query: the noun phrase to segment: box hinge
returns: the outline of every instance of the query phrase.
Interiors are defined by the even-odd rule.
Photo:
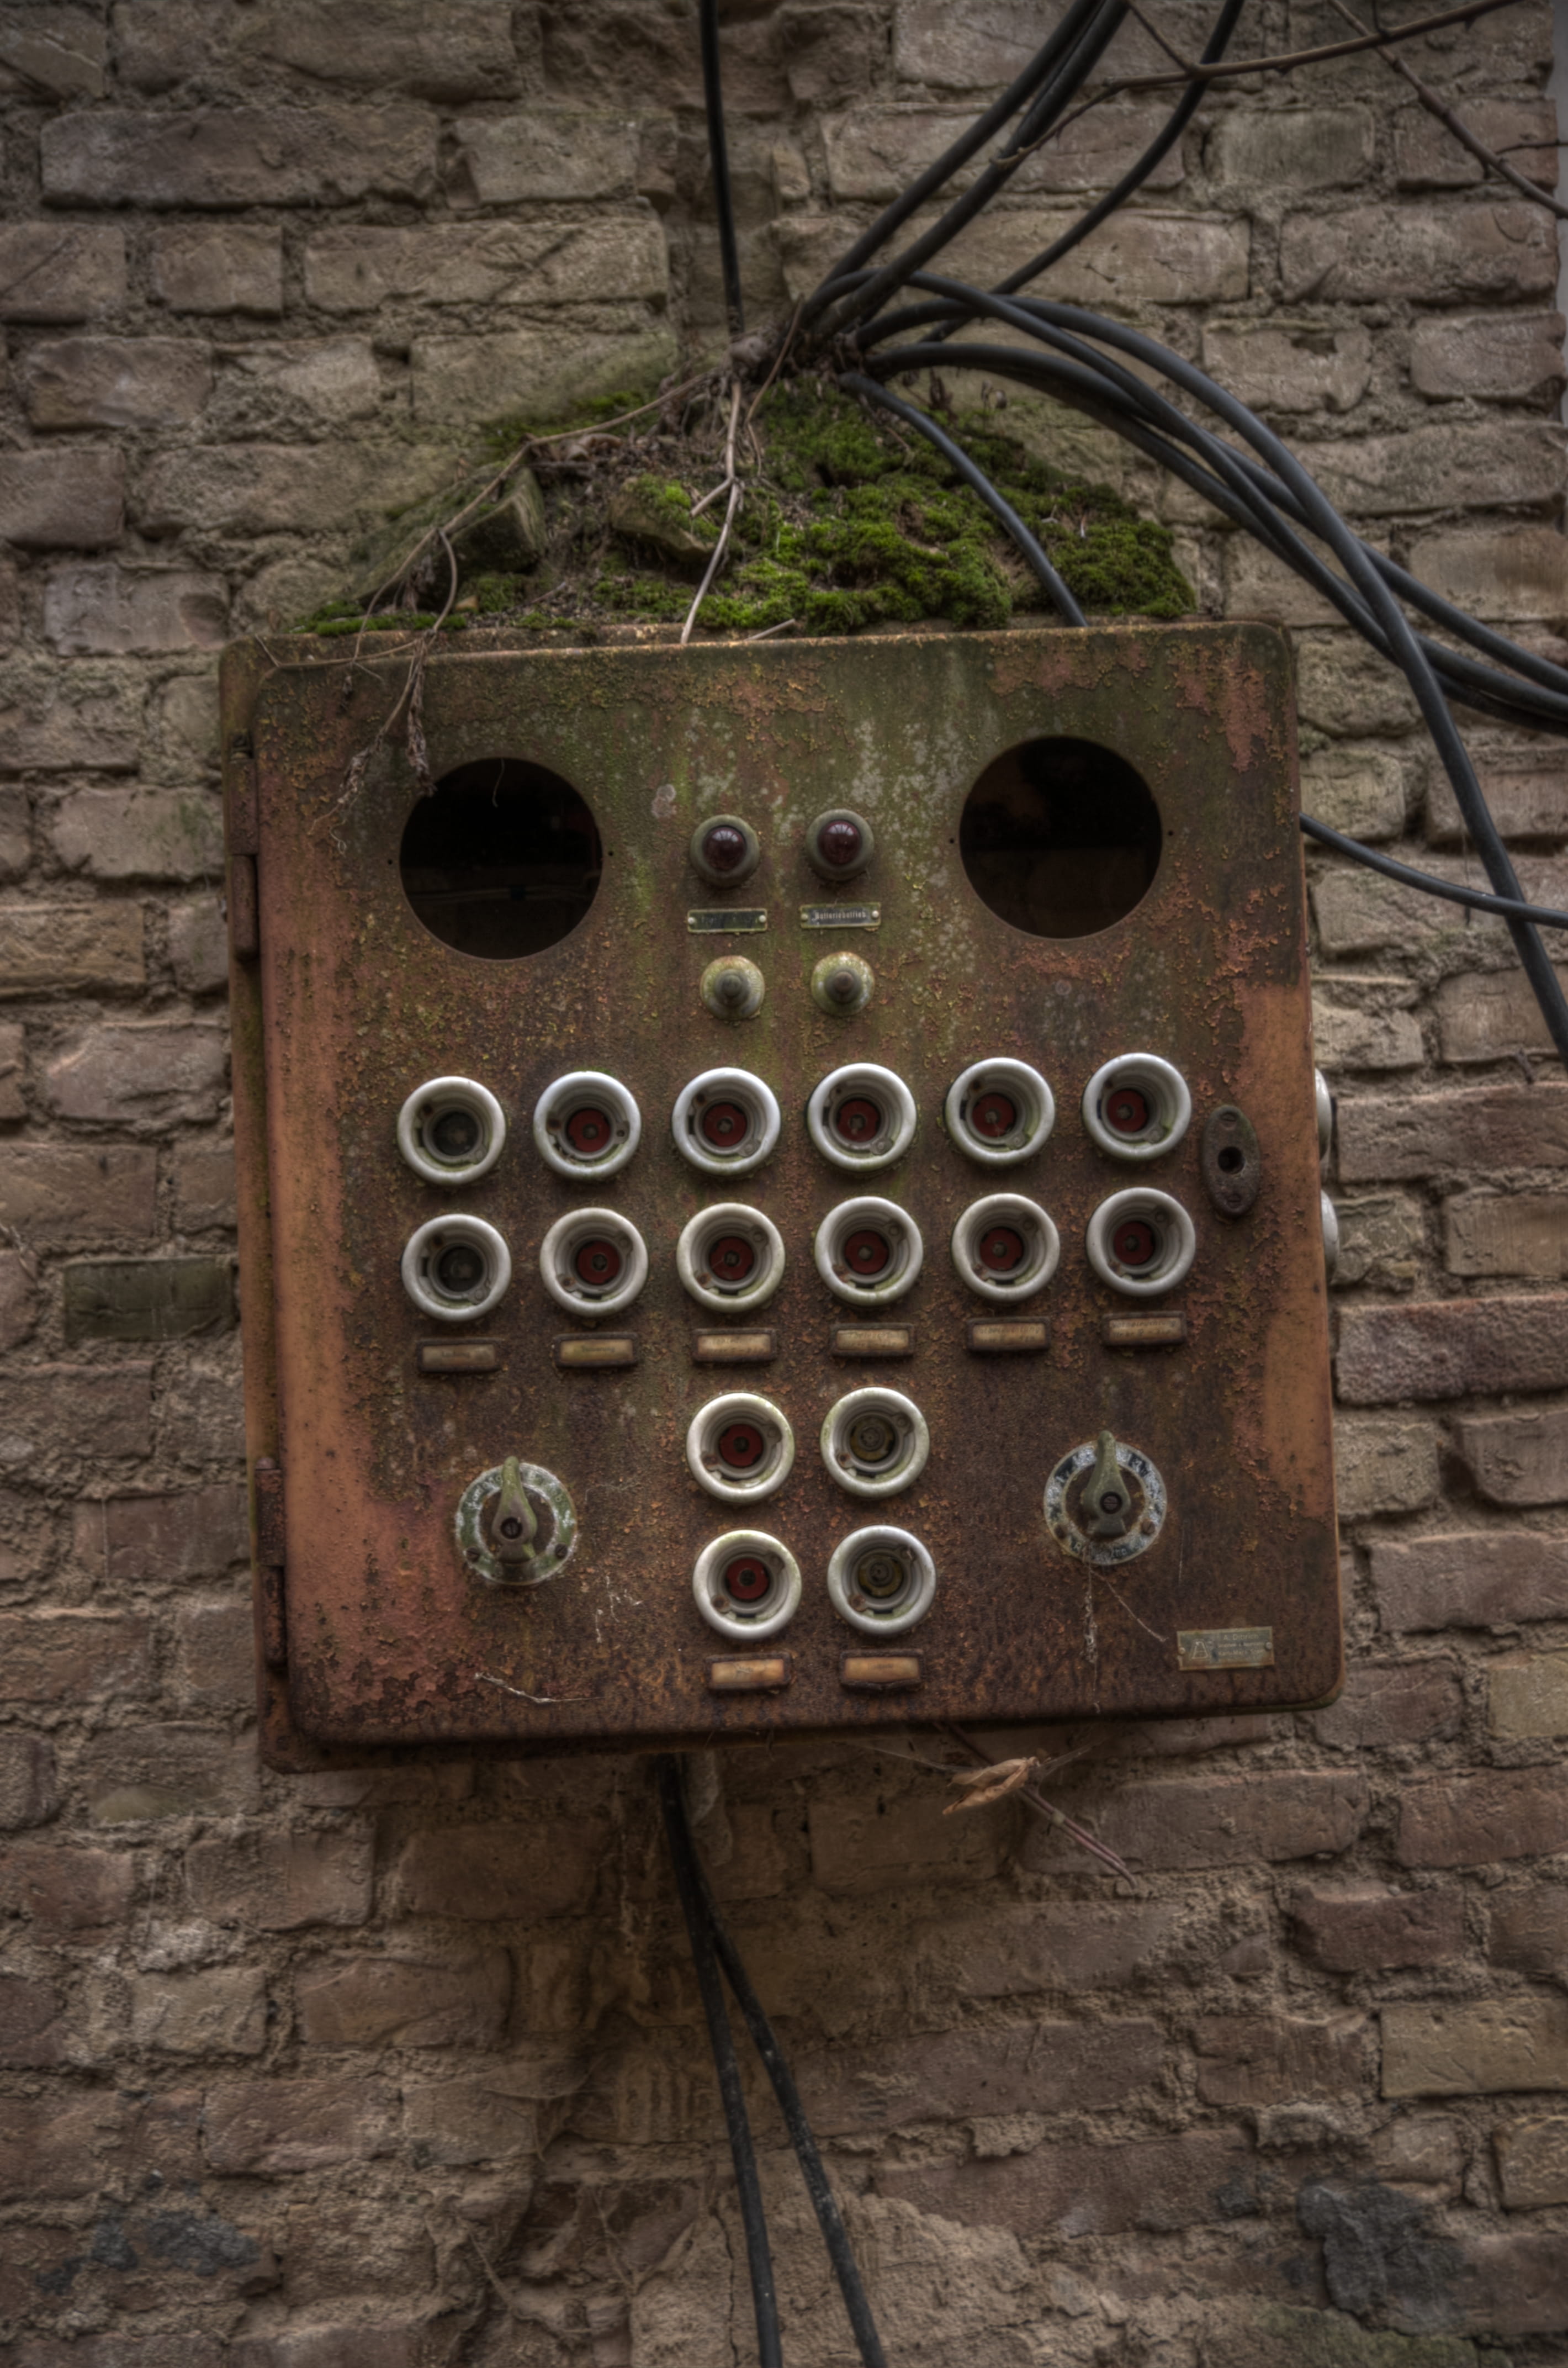
[[[256,1458],[254,1467],[256,1526],[256,1571],[263,1658],[268,1669],[281,1669],[288,1664],[285,1598],[285,1574],[284,1472],[274,1458]]]
[[[228,868],[228,912],[232,948],[236,960],[254,962],[259,956],[258,883],[256,856],[239,853],[230,858]]]

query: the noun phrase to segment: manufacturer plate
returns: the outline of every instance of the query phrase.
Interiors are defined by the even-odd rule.
[[[765,908],[689,908],[687,916],[687,931],[694,934],[758,933],[767,930],[767,916]]]
[[[1182,1670],[1195,1670],[1274,1667],[1275,1659],[1272,1627],[1242,1627],[1227,1629],[1177,1633],[1178,1666]]]
[[[809,905],[800,908],[801,926],[807,928],[833,928],[877,929],[881,922],[881,904],[846,904],[842,905]]]

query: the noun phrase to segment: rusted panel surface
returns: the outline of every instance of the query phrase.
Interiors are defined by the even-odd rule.
[[[1176,628],[703,649],[442,655],[429,666],[424,712],[435,772],[504,754],[551,767],[588,798],[607,848],[598,897],[568,939],[518,962],[480,962],[437,942],[403,897],[396,854],[417,789],[394,757],[345,805],[344,769],[401,688],[396,666],[295,666],[270,674],[256,698],[263,1020],[241,1004],[245,1313],[275,1292],[278,1431],[269,1341],[252,1452],[280,1453],[287,1475],[290,1737],[273,1702],[273,1748],[455,1741],[533,1749],[907,1723],[1220,1712],[1323,1698],[1336,1684],[1340,1651],[1324,1283],[1289,667],[1280,638],[1261,628]],[[1040,734],[1072,734],[1119,751],[1153,790],[1166,834],[1154,885],[1129,918],[1088,939],[1033,939],[996,919],[971,889],[956,846],[966,792],[998,752]],[[766,1317],[778,1354],[739,1383],[692,1356],[702,1321],[675,1274],[676,1235],[699,1207],[744,1199],[779,1226],[790,1266]],[[828,1556],[848,1531],[884,1520],[915,1531],[936,1558],[938,1596],[917,1632],[918,1700],[845,1687],[841,1657],[857,1642],[826,1597]],[[779,1536],[805,1578],[782,1690],[715,1691],[709,1671],[722,1645],[691,1603],[692,1562],[715,1534],[752,1525]],[[430,1328],[400,1287],[399,1258],[416,1224],[458,1206],[499,1226],[514,1258],[512,1289],[480,1327],[503,1351],[494,1372],[422,1374],[415,1348]],[[1198,1225],[1198,1261],[1164,1305],[1186,1316],[1186,1343],[1151,1354],[1106,1345],[1102,1319],[1133,1307],[1096,1281],[1082,1247],[1089,1213],[1110,1192],[1144,1180],[1179,1198]],[[650,1247],[650,1283],[619,1325],[636,1333],[635,1367],[561,1371],[562,1316],[537,1275],[545,1230],[586,1197],[630,1218]],[[865,1190],[899,1202],[925,1235],[925,1273],[894,1312],[915,1334],[896,1372],[837,1348],[846,1317],[812,1269],[813,1232],[835,1203]],[[987,1312],[952,1270],[948,1236],[969,1202],[1003,1188],[1041,1201],[1063,1240],[1057,1277],[1022,1313],[1050,1324],[1049,1346],[1028,1356],[974,1354],[968,1327]],[[1103,1573],[1066,1557],[1045,1532],[1041,1492],[1053,1464],[1105,1428],[1154,1459],[1170,1496],[1164,1531],[1133,1565]],[[452,1543],[453,1508],[470,1481],[512,1454],[564,1480],[582,1527],[571,1564],[540,1588],[488,1588],[467,1577]],[[704,1010],[697,983],[724,940],[687,932],[687,909],[723,903],[687,862],[695,822],[716,811],[743,814],[762,837],[763,863],[733,901],[769,917],[743,945],[767,980],[761,1012],[736,1027]],[[821,1464],[818,1427],[846,1389],[889,1379],[925,1412],[933,1452],[916,1486],[881,1505],[845,1495]],[[528,1119],[549,1081],[569,1068],[607,1069],[636,1094],[644,1125],[637,1157],[586,1195],[537,1157]],[[760,1391],[794,1426],[797,1461],[783,1490],[752,1509],[716,1503],[688,1475],[683,1440],[693,1413],[733,1385]],[[993,1053],[1032,1062],[1056,1091],[1058,1121],[1042,1151],[1004,1175],[971,1165],[944,1134],[941,1102],[959,1071]],[[498,1166],[459,1195],[422,1183],[397,1156],[395,1114],[422,1078],[459,1073],[498,1095],[511,1132]],[[915,1093],[920,1128],[906,1157],[864,1181],[828,1167],[805,1135],[811,1087],[846,1060],[885,1063]],[[1077,1113],[1084,1084],[1106,1059],[1137,1049],[1174,1061],[1193,1090],[1194,1121],[1177,1150],[1137,1171],[1096,1150]],[[778,1153],[750,1178],[707,1180],[676,1156],[668,1122],[680,1087],[716,1064],[744,1066],[771,1085],[785,1116]],[[846,1020],[818,1008],[809,981],[835,936],[801,916],[834,900],[803,860],[806,824],[833,805],[866,812],[879,837],[876,869],[837,897],[881,918],[839,939],[876,971],[869,1004]],[[1221,1220],[1200,1175],[1204,1121],[1227,1103],[1247,1112],[1266,1183],[1250,1214]],[[1182,1669],[1177,1632],[1273,1629],[1273,1667]]]

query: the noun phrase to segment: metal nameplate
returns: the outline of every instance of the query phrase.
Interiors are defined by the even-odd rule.
[[[915,1328],[910,1326],[864,1326],[846,1325],[835,1327],[832,1342],[832,1353],[838,1357],[857,1359],[881,1358],[905,1358],[914,1354],[915,1343]]]
[[[1109,1347],[1134,1348],[1184,1345],[1187,1336],[1187,1317],[1183,1313],[1170,1312],[1160,1314],[1129,1315],[1108,1315],[1102,1318],[1101,1335],[1104,1344]]]
[[[767,916],[765,908],[689,908],[687,916],[687,932],[698,934],[756,933],[767,931]]]
[[[1276,1664],[1271,1626],[1177,1632],[1178,1667],[1184,1670],[1269,1668]]]
[[[801,925],[806,928],[834,928],[875,929],[881,927],[881,904],[845,904],[841,905],[809,905],[800,908]]]
[[[640,1361],[635,1336],[605,1334],[597,1336],[567,1336],[557,1338],[553,1345],[554,1360],[559,1369],[598,1369],[632,1367]]]
[[[841,1656],[840,1668],[841,1683],[849,1689],[906,1689],[918,1687],[922,1680],[922,1659],[918,1654],[875,1654],[849,1652]]]
[[[416,1348],[416,1364],[418,1372],[426,1373],[465,1373],[494,1372],[500,1368],[502,1358],[500,1343],[494,1340],[420,1341]]]
[[[979,1353],[1016,1353],[1042,1351],[1051,1345],[1051,1324],[1044,1320],[1005,1320],[973,1319],[967,1326],[968,1344],[971,1351]]]
[[[708,1665],[708,1683],[710,1690],[723,1691],[777,1691],[790,1685],[792,1673],[791,1656],[787,1653],[769,1656],[740,1656],[710,1660]]]
[[[771,1329],[750,1330],[698,1330],[693,1335],[691,1354],[694,1363],[742,1363],[769,1361],[778,1355],[778,1335]]]

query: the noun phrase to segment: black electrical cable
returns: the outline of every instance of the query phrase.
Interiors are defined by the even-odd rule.
[[[745,2242],[757,2338],[759,2368],[782,2368],[783,2358],[771,2256],[755,2151],[711,1932],[696,1875],[677,1760],[663,1754],[656,1761],[656,1774],[667,1839],[713,2056],[735,2176]]]
[[[1494,895],[1441,879],[1403,863],[1336,831],[1314,818],[1302,814],[1299,819],[1303,834],[1373,870],[1430,895],[1508,919],[1542,927],[1568,929],[1568,912]]]
[[[732,337],[744,332],[744,318],[723,105],[718,33],[717,0],[699,0],[699,37],[708,142],[712,176],[726,312]]]
[[[864,2368],[886,2368],[886,2359],[839,2210],[789,2066],[768,2019],[714,1900],[687,1824],[685,1841],[718,1957],[775,2091],[842,2294]]]
[[[892,394],[874,381],[856,372],[844,372],[839,377],[839,385],[888,409],[927,438],[993,512],[1029,564],[1067,623],[1083,628],[1087,623],[1085,615],[1037,538],[970,456],[926,414]]]
[[[1100,0],[1074,0],[1065,17],[1016,79],[965,132],[916,176],[855,242],[802,306],[801,325],[809,326],[840,290],[915,211],[990,141],[1033,95],[1089,20]]]

